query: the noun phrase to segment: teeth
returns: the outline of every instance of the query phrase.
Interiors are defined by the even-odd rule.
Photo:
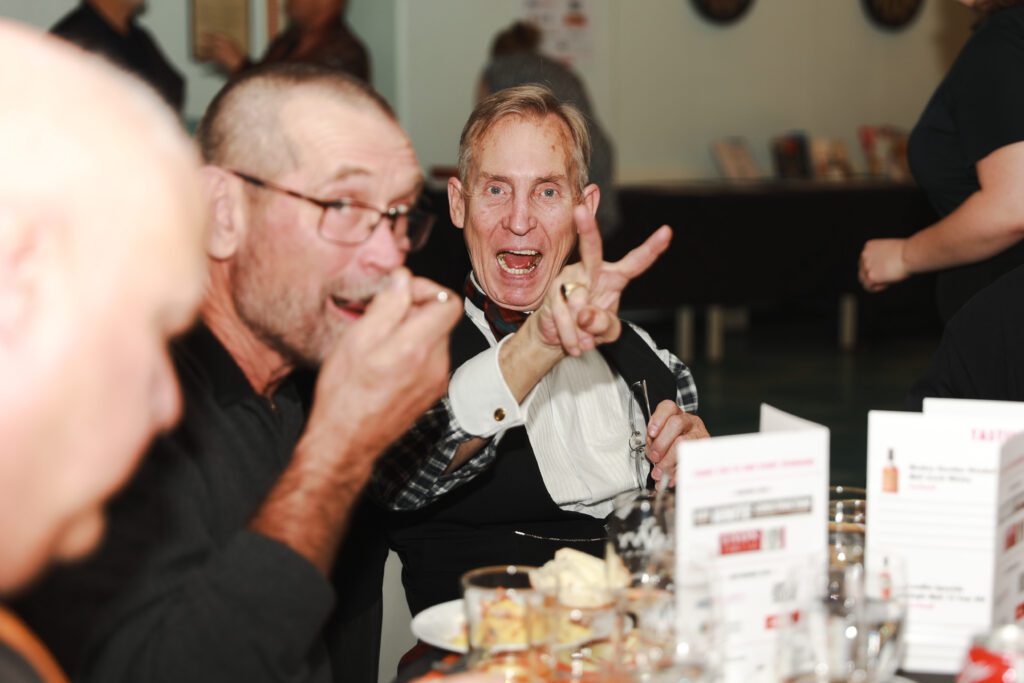
[[[535,257],[540,256],[540,252],[535,250],[504,250],[498,253],[497,259],[502,270],[511,274],[518,275],[524,275],[533,271],[537,266],[539,259],[535,260],[531,265],[525,268],[511,268],[505,261],[504,256],[506,253],[521,256],[531,256]]]

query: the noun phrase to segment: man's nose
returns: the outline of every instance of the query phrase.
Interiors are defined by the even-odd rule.
[[[394,234],[393,218],[385,216],[374,229],[370,237],[362,246],[361,260],[365,266],[378,270],[382,273],[388,273],[403,264],[405,259],[405,253],[400,247],[399,243]]]
[[[535,227],[535,221],[533,217],[529,197],[528,195],[517,194],[511,202],[510,213],[508,217],[508,229],[513,233],[517,235],[524,235]]]

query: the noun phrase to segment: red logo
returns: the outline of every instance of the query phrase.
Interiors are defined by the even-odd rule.
[[[726,555],[745,552],[759,551],[761,548],[762,532],[759,530],[750,530],[727,533],[720,535],[720,555]]]
[[[956,679],[956,683],[1013,683],[1016,678],[1012,662],[1006,657],[998,653],[993,652],[981,647],[972,647],[969,652],[963,669]]]

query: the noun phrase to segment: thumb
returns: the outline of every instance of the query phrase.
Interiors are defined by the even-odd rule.
[[[400,323],[407,313],[412,303],[412,295],[411,276],[408,270],[400,267],[391,273],[387,286],[377,293],[368,306],[362,320],[372,322],[375,328],[385,333],[391,330]]]

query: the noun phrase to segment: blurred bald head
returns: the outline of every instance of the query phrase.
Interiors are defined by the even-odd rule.
[[[0,592],[22,584],[52,556],[77,556],[96,544],[102,527],[102,503],[128,476],[153,433],[172,424],[180,411],[178,391],[166,352],[166,337],[189,323],[203,287],[203,205],[196,176],[197,158],[170,112],[146,86],[87,53],[9,22],[0,21],[0,62],[13,67],[0,71],[0,193],[0,386],[0,578]]]

